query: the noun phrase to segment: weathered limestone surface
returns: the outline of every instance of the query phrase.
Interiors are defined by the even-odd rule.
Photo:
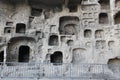
[[[120,0],[56,0],[4,0],[0,0],[0,62],[28,62],[45,63],[49,64],[50,63],[60,63],[53,66],[57,65],[61,66],[63,62],[64,63],[70,64],[77,65],[85,63],[85,64],[89,63],[94,64],[108,64],[108,68],[109,68],[111,73],[114,72],[112,73],[120,72],[120,68],[117,68],[109,65],[120,65]]]

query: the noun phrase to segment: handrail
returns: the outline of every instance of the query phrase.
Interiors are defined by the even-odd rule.
[[[87,64],[89,63],[81,64],[64,63],[57,64],[47,63],[23,63],[11,62],[7,62],[5,63],[0,63],[1,64],[0,67],[0,77],[3,78],[78,78],[91,79],[89,78],[98,79],[112,79],[117,78],[115,79],[120,79],[120,65],[115,65],[99,64]]]

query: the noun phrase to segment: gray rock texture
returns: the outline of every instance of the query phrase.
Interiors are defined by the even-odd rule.
[[[4,67],[2,64],[1,69],[2,70],[1,75],[7,77],[14,76],[18,77],[22,76],[21,71],[24,70],[27,77],[33,76],[35,77],[37,72],[39,76],[49,75],[53,77],[60,75],[68,77],[72,74],[72,77],[77,77],[84,75],[84,74],[81,75],[82,71],[86,74],[90,72],[92,73],[87,75],[90,76],[89,79],[95,75],[100,74],[96,77],[101,77],[100,75],[103,75],[103,72],[107,74],[103,76],[115,77],[119,78],[120,70],[120,66],[119,68],[120,62],[120,0],[0,0],[0,62],[4,62]],[[29,64],[23,65],[18,63],[36,63],[31,66]],[[37,63],[43,64],[41,68]],[[11,73],[15,71],[17,70],[17,73]],[[27,74],[29,70],[31,74]],[[50,70],[54,72],[49,73]],[[95,64],[92,66],[89,64]],[[98,64],[102,64],[99,67]],[[80,71],[76,71],[80,68]],[[109,73],[111,75],[106,75]],[[97,70],[98,72],[94,71]],[[103,68],[100,67],[103,66]],[[99,79],[102,80],[102,78]],[[86,63],[86,68],[85,66]],[[23,79],[26,80],[28,79]],[[46,80],[48,79],[43,79]]]

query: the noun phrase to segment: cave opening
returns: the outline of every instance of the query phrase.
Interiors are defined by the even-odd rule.
[[[18,61],[21,62],[29,62],[30,51],[30,47],[28,46],[20,46],[19,51],[19,57]]]

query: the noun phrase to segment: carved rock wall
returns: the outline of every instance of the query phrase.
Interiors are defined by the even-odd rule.
[[[112,64],[119,64],[120,56],[120,39],[119,41],[120,35],[120,1],[118,0],[83,0],[79,2],[78,1],[80,0],[74,0],[76,1],[69,0],[63,1],[63,3],[58,4],[50,5],[46,2],[47,3],[42,4],[38,1],[35,5],[35,1],[31,2],[26,0],[23,0],[19,2],[13,0],[7,1],[1,0],[0,3],[0,36],[0,49],[1,53],[0,54],[1,61],[6,62],[34,62],[61,63],[72,63],[76,64],[85,63],[91,63]],[[27,55],[22,56],[21,53],[25,53]],[[22,61],[19,59],[23,59]],[[40,3],[41,5],[38,4]],[[2,55],[5,54],[7,55]]]

